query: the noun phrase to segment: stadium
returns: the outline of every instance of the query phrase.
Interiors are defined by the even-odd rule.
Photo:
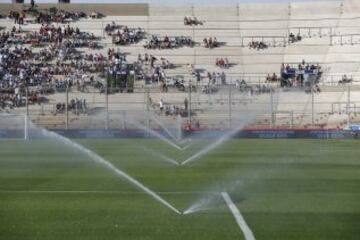
[[[360,2],[356,0],[320,1],[175,1],[45,1],[2,0],[0,4],[0,239],[131,239],[207,239],[345,240],[358,239],[360,234],[360,150],[359,146],[360,118]]]

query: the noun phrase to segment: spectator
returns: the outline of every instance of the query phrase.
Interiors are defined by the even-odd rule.
[[[164,106],[163,100],[161,98],[159,102],[159,106],[160,114],[164,113],[163,112]]]
[[[212,49],[213,48],[218,47],[218,42],[216,37],[215,36],[213,40],[210,36],[210,38],[204,38],[203,41],[205,47],[208,48]]]
[[[302,40],[302,38],[300,34],[300,31],[296,36],[291,32],[289,35],[289,43],[294,43]]]
[[[229,68],[229,62],[227,58],[219,58],[221,59],[216,59],[216,66],[220,67],[221,68],[227,68],[225,69]]]
[[[182,47],[186,46],[191,47],[193,47],[194,43],[192,39],[189,37],[185,37],[183,36],[171,38],[167,36],[166,36],[162,38],[158,37],[159,36],[152,35],[150,39],[150,40],[145,43],[144,48],[149,49],[169,49]]]

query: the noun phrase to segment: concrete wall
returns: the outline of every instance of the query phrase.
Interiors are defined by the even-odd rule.
[[[147,16],[149,11],[148,4],[37,4],[39,9],[47,9],[53,7],[55,7],[69,11],[82,11],[88,13],[95,11],[99,12],[107,16]],[[22,4],[0,4],[0,12],[3,14],[7,14],[10,10],[20,11],[24,8]]]

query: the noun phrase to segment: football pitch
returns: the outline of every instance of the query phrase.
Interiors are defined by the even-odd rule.
[[[221,193],[226,192],[241,213],[256,239],[297,240],[308,240],[359,239],[360,233],[360,142],[355,140],[230,140],[215,149],[184,165],[175,165],[171,161],[180,163],[208,145],[205,140],[194,140],[188,143],[188,148],[182,151],[171,147],[158,140],[146,139],[100,140],[75,140],[80,144],[96,153],[156,193],[181,212],[193,209],[191,214],[178,214],[109,169],[91,160],[87,155],[56,140],[0,140],[0,239],[8,240],[19,239],[68,239],[103,239],[180,240],[188,239],[203,240],[246,239]]]

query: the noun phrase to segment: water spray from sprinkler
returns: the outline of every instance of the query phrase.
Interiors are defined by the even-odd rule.
[[[116,167],[111,163],[100,156],[91,150],[73,141],[54,132],[49,131],[45,129],[41,129],[42,134],[50,138],[56,139],[60,141],[64,144],[68,146],[78,150],[89,157],[93,161],[102,165],[106,167],[115,173],[119,176],[125,179],[129,182],[149,195],[159,202],[178,214],[182,214],[177,209],[153,191],[123,171]]]

